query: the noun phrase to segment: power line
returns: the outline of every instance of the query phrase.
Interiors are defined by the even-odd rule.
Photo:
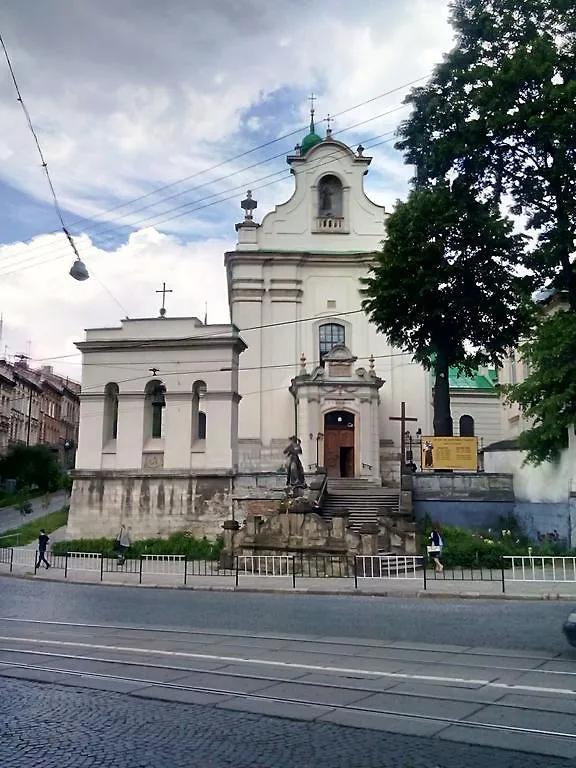
[[[169,189],[204,174],[209,173],[228,164],[304,131],[309,126],[304,126],[275,138],[202,170],[165,185],[159,187],[149,192],[125,202],[101,211],[100,216],[119,210],[138,201],[146,199],[164,190]],[[331,116],[331,119],[336,118],[398,92],[427,79],[428,75],[426,75],[407,82],[338,112]],[[71,225],[85,221],[92,222],[92,219],[85,217],[79,217],[72,220]],[[57,234],[58,230],[46,234]],[[325,118],[318,122],[326,122]]]
[[[15,90],[17,95],[17,99],[20,104],[26,119],[31,134],[35,143],[48,184],[53,201],[54,208],[61,225],[61,228],[77,260],[80,261],[80,256],[74,241],[65,224],[62,211],[48,167],[44,154],[42,149],[28,109],[23,99],[22,95],[8,51],[1,33],[0,34],[0,41]],[[116,303],[122,306],[120,302],[112,294],[109,289],[103,286]]]
[[[254,163],[248,166],[182,191],[168,197],[163,198],[159,201],[126,213],[118,218],[105,223],[103,230],[96,221],[92,226],[92,230],[88,227],[82,234],[101,237],[109,233],[116,234],[118,228],[128,228],[133,229],[147,222],[149,226],[155,226],[149,216],[135,222],[111,226],[115,221],[151,208],[180,196],[224,181],[272,161],[284,157],[287,153],[283,152]],[[406,107],[402,104],[385,112],[358,122],[334,132],[334,136],[354,129],[380,118],[387,116]],[[156,216],[163,216],[174,211],[184,209],[203,201],[223,194],[223,192],[216,192],[194,201],[189,201],[180,205],[158,213]],[[30,257],[30,253],[38,250],[37,256],[44,255],[54,247],[43,243],[21,251]],[[12,264],[8,263],[5,256],[2,266],[10,268]],[[18,256],[19,252],[8,255],[8,260]],[[242,183],[233,189],[243,188],[246,183]],[[393,130],[380,135],[388,135],[395,132]],[[170,219],[162,219],[159,223]],[[275,173],[283,173],[282,170]],[[288,175],[287,171],[284,175]]]
[[[168,217],[162,218],[153,223],[149,222],[149,226],[155,226],[180,217],[236,198],[237,190],[225,197]],[[264,179],[281,175],[281,179],[274,179],[265,183],[260,184],[252,182],[251,187],[256,190],[275,184],[286,179],[290,178],[290,172],[282,170],[260,178]],[[40,266],[61,257],[66,254],[61,253],[39,261],[34,261],[26,266],[22,266],[18,269],[7,271],[0,271],[0,275],[5,276],[19,272],[31,267]],[[206,200],[219,195],[225,194],[232,190],[228,190],[210,195],[205,198],[201,198],[193,203],[189,203],[184,206],[179,206],[171,210],[179,210],[183,207]],[[376,143],[366,147],[366,149],[371,149],[395,140],[392,138],[384,141],[380,141]],[[332,163],[336,153],[333,153],[332,158],[321,163],[317,163],[316,168]],[[231,189],[234,190],[243,189],[246,185],[243,184]],[[36,257],[33,256],[28,259],[23,260],[24,265]],[[386,135],[396,132],[393,130],[380,135]],[[112,241],[109,236],[107,241]],[[143,222],[149,221],[144,218]]]

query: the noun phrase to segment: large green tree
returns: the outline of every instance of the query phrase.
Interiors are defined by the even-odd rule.
[[[530,374],[522,383],[504,389],[509,401],[518,404],[526,417],[532,421],[532,426],[521,434],[518,446],[527,451],[527,462],[535,464],[556,460],[568,443],[568,430],[573,429],[576,422],[576,313],[569,311],[560,311],[552,316],[543,318],[528,341],[520,347],[521,360],[530,368]]]
[[[534,237],[534,247],[527,252],[524,263],[544,284],[550,279],[567,292],[572,310],[576,310],[576,279],[573,262],[576,213],[576,4],[573,0],[454,0],[451,5],[451,20],[457,44],[436,69],[427,85],[412,92],[407,101],[413,108],[410,118],[401,126],[399,147],[406,153],[407,161],[417,166],[417,184],[425,186],[442,180],[458,178],[484,198],[510,205],[512,213],[521,214]]]
[[[523,290],[523,280],[513,272],[523,253],[523,238],[512,233],[512,224],[499,216],[491,203],[480,202],[465,187],[442,185],[413,191],[406,202],[398,202],[387,223],[387,238],[369,276],[364,281],[365,297],[362,308],[393,345],[412,353],[415,360],[434,371],[434,435],[452,436],[448,370],[456,364],[467,371],[480,364],[499,361],[527,327],[529,311]]]
[[[61,468],[56,454],[48,446],[42,445],[31,446],[21,445],[12,446],[7,455],[0,460],[0,476],[5,479],[17,479],[20,488],[38,488],[41,492],[54,491],[60,487],[61,479]]]

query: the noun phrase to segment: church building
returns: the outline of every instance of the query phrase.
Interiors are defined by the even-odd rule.
[[[401,456],[401,405],[405,402],[409,445],[420,435],[432,435],[432,379],[429,373],[380,335],[361,309],[362,283],[385,237],[386,211],[367,197],[363,182],[372,162],[361,145],[355,150],[333,138],[329,129],[324,139],[316,133],[312,111],[310,131],[287,159],[294,181],[294,194],[257,222],[257,203],[249,192],[242,204],[245,219],[236,225],[237,247],[225,255],[231,325],[208,326],[195,318],[124,320],[120,327],[87,331],[86,340],[77,345],[84,355],[79,445],[69,527],[69,535],[111,535],[128,520],[137,536],[165,534],[185,526],[195,535],[213,535],[232,512],[233,485],[242,478],[282,472],[285,448],[291,435],[300,438],[305,472],[326,466],[329,478],[353,478],[397,488]],[[495,440],[494,422],[500,408],[499,399],[460,384],[455,395],[455,435],[462,424],[462,433]],[[131,368],[132,378],[120,377],[120,365]]]

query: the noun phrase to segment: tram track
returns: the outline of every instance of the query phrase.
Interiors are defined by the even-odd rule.
[[[185,685],[126,676],[65,669],[21,663],[0,662],[4,666],[33,671],[39,671],[51,674],[60,674],[64,676],[142,684],[143,688],[149,686],[162,689],[187,691],[255,701],[297,705],[307,707],[321,707],[318,702],[295,697],[280,697],[268,695],[264,692],[259,693],[239,692],[223,688],[195,685]],[[447,728],[453,726],[471,728],[475,730],[493,731],[504,733],[524,734],[544,738],[556,738],[576,743],[576,732],[571,733],[506,725],[495,723],[481,723],[470,720],[428,715],[400,713],[392,710],[367,708],[351,704],[343,705],[331,702],[330,709],[351,711],[408,721],[436,723]],[[138,696],[138,690],[131,692],[131,696]]]

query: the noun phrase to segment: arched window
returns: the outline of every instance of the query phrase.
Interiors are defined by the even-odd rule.
[[[199,380],[193,383],[192,394],[192,442],[206,439],[206,413],[200,409],[200,402],[207,391],[206,382]]]
[[[203,411],[199,411],[198,416],[198,440],[206,440],[206,415]]]
[[[155,379],[148,382],[145,389],[144,430],[144,439],[150,438],[157,439],[163,437],[163,411],[165,404],[165,400],[164,396],[165,390],[164,386],[160,380]]]
[[[459,420],[459,433],[461,437],[474,437],[474,428],[475,430],[474,419],[469,415],[462,415]]]
[[[341,218],[343,215],[343,191],[342,184],[336,176],[330,174],[322,177],[318,185],[318,216],[323,217]]]
[[[320,364],[324,366],[324,357],[337,345],[341,345],[345,344],[345,329],[343,325],[336,323],[329,323],[319,326],[319,354]]]
[[[116,383],[111,382],[106,385],[104,392],[105,396],[104,402],[103,425],[103,442],[104,444],[117,439],[118,421],[118,406],[119,388]]]

